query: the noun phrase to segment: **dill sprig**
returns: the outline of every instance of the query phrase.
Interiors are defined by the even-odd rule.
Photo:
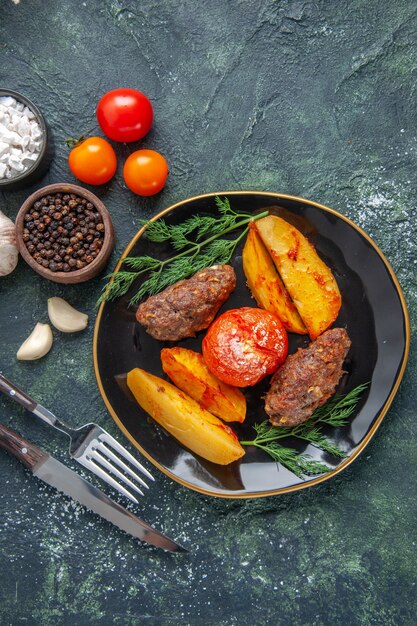
[[[221,198],[217,196],[215,200],[219,215],[215,216],[197,214],[188,218],[180,224],[172,225],[161,219],[154,221],[142,221],[141,223],[145,228],[145,235],[152,243],[169,243],[178,254],[164,260],[157,259],[148,255],[136,257],[126,257],[123,263],[130,271],[124,269],[106,276],[110,280],[102,291],[99,302],[113,300],[126,294],[136,280],[142,275],[148,274],[130,301],[130,305],[137,304],[142,298],[155,294],[178,281],[188,277],[205,268],[215,264],[223,264],[229,262],[238,244],[248,232],[248,223],[268,215],[267,211],[254,215],[246,213],[238,213],[231,208],[228,198]],[[235,230],[244,228],[235,239],[224,239],[223,237]]]
[[[362,394],[370,383],[365,383],[356,387],[344,396],[336,395],[326,403],[316,409],[311,419],[307,424],[312,421],[317,422],[335,427],[340,427],[346,425],[348,419],[353,413]]]
[[[358,386],[343,396],[335,396],[324,405],[316,409],[308,421],[291,428],[284,428],[272,426],[268,420],[254,425],[256,435],[254,439],[249,441],[240,441],[241,445],[247,446],[252,445],[262,450],[268,454],[276,461],[280,463],[299,477],[303,475],[315,475],[330,472],[332,468],[322,463],[312,460],[309,455],[299,453],[292,448],[281,446],[278,441],[285,438],[292,437],[305,441],[335,457],[342,459],[346,457],[346,453],[320,431],[324,425],[339,427],[345,425],[355,409],[364,390],[368,387],[368,382]]]

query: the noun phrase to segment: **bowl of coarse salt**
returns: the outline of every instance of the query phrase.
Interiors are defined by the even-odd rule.
[[[7,89],[0,89],[0,190],[10,190],[23,188],[31,184],[45,173],[49,163],[49,140],[47,127],[44,119],[38,108],[25,96],[15,91]]]

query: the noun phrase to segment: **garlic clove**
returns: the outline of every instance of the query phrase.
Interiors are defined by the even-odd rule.
[[[50,320],[54,327],[61,331],[66,333],[77,332],[85,329],[88,322],[88,315],[84,314],[73,307],[66,301],[59,297],[53,297],[48,299],[48,313]]]
[[[52,331],[49,324],[37,323],[34,329],[28,338],[23,343],[20,347],[16,355],[18,360],[36,360],[46,355],[52,347],[53,339]]]

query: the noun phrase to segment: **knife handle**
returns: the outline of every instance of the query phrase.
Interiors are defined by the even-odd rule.
[[[33,469],[39,461],[48,459],[48,454],[32,443],[27,440],[11,429],[0,423],[0,446],[12,454],[29,469]]]
[[[27,394],[4,376],[2,372],[0,372],[0,391],[1,391],[13,399],[26,409],[33,412],[38,404]]]

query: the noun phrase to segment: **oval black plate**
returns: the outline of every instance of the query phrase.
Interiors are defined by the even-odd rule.
[[[150,461],[170,477],[188,487],[209,495],[228,497],[257,497],[297,490],[331,478],[349,464],[364,448],[375,432],[392,401],[403,375],[408,354],[410,337],[408,313],[401,289],[391,267],[372,239],[347,218],[324,206],[304,199],[280,194],[256,192],[218,192],[188,199],[164,210],[153,219],[162,217],[173,224],[195,213],[215,213],[215,195],[227,196],[235,210],[249,212],[267,208],[291,222],[309,238],[324,261],[331,267],[341,290],[343,303],[339,316],[334,325],[346,327],[352,341],[345,374],[336,392],[345,393],[362,383],[371,382],[349,424],[344,428],[330,429],[326,434],[339,443],[347,453],[347,458],[341,462],[313,447],[294,442],[294,446],[333,467],[331,473],[300,479],[257,449],[249,448],[241,460],[225,467],[210,463],[188,451],[150,419],[135,402],[126,387],[125,375],[131,368],[140,367],[156,375],[166,378],[160,363],[160,350],[165,344],[152,339],[135,320],[135,308],[128,309],[128,302],[134,291],[119,299],[101,306],[97,318],[94,337],[94,363],[99,389],[112,416],[123,432]],[[253,388],[246,390],[248,409],[245,424],[233,426],[240,439],[253,438],[253,423],[265,419],[262,397],[269,382],[264,381]],[[242,243],[232,261],[238,277],[238,286],[220,312],[230,308],[256,305],[246,286],[241,264]],[[139,231],[125,250],[117,269],[125,256],[148,254],[159,256],[167,252],[158,244],[151,244]],[[290,353],[309,342],[307,337],[290,335]],[[179,345],[200,351],[203,332],[198,337],[181,341]]]

